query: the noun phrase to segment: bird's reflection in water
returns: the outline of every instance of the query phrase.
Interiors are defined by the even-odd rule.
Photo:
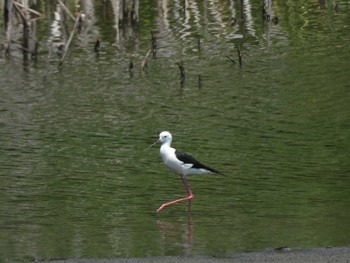
[[[180,246],[182,249],[182,256],[187,256],[191,254],[193,241],[193,226],[191,218],[191,201],[189,199],[187,209],[187,221],[178,220],[171,222],[167,222],[163,220],[158,220],[158,225],[161,236],[161,240],[163,241],[163,247],[166,248],[169,253],[171,253],[170,249],[171,250],[177,250]],[[173,219],[175,218],[170,218]]]

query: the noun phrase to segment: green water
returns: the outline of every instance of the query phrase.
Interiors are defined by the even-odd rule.
[[[198,255],[216,256],[283,246],[296,247],[345,246],[350,244],[350,150],[350,93],[349,2],[339,2],[339,12],[334,11],[334,3],[328,2],[324,11],[320,9],[317,3],[273,1],[271,12],[280,19],[278,24],[261,20],[261,3],[245,2],[245,24],[230,25],[233,13],[240,20],[240,4],[234,2],[230,10],[228,1],[220,1],[214,6],[211,1],[191,1],[185,12],[174,2],[159,7],[151,1],[140,3],[140,22],[136,33],[128,26],[117,42],[110,2],[94,4],[96,20],[87,35],[75,38],[61,70],[57,68],[58,60],[54,54],[50,56],[46,46],[49,36],[49,17],[38,20],[40,48],[37,62],[23,62],[20,56],[0,57],[0,79],[0,260],[26,261],[63,258],[96,258]],[[190,207],[185,203],[170,206],[159,213],[154,212],[163,202],[186,196],[180,179],[161,164],[158,146],[145,150],[164,129],[173,133],[173,146],[191,153],[198,159],[227,175],[198,175],[189,179],[195,197]],[[157,59],[150,57],[145,73],[139,69],[151,43],[150,31],[154,31],[157,38]],[[98,56],[93,52],[96,30],[101,40],[101,50]],[[178,64],[182,59],[184,64],[187,78],[181,84]],[[239,66],[237,55],[238,45],[242,51],[243,65]],[[41,11],[56,9],[53,4],[48,8],[42,2]],[[130,60],[135,65],[131,74],[128,70]],[[230,62],[225,55],[235,59],[236,65]],[[244,40],[236,37],[244,33]],[[74,26],[70,20],[66,27]],[[198,35],[201,43],[198,49]]]

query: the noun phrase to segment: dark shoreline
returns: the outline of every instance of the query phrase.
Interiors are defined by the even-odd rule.
[[[170,256],[162,257],[128,258],[102,259],[69,259],[63,260],[41,261],[35,261],[39,263],[49,262],[52,263],[126,263],[200,263],[204,262],[211,263],[248,263],[267,262],[296,263],[350,263],[350,247],[328,247],[326,248],[318,248],[306,249],[296,248],[292,249],[286,248],[254,252],[239,253],[230,255],[223,257],[209,257],[205,256],[183,257],[174,257]]]

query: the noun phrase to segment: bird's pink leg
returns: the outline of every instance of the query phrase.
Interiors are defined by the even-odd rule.
[[[188,195],[187,197],[179,199],[169,202],[162,204],[157,210],[157,212],[161,211],[164,208],[170,205],[181,202],[185,201],[190,200],[194,197],[193,196],[191,189],[189,185],[186,177],[185,176],[181,176],[183,184],[184,185]]]

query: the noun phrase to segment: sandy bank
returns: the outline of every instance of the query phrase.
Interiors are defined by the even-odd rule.
[[[201,262],[210,263],[239,263],[275,262],[286,263],[350,263],[350,247],[336,247],[332,248],[297,249],[287,249],[263,251],[257,252],[239,253],[220,258],[212,257],[157,257],[135,258],[121,259],[123,258],[109,259],[72,259],[48,261],[41,261],[41,263],[47,262],[54,263],[122,263],[203,263]]]

